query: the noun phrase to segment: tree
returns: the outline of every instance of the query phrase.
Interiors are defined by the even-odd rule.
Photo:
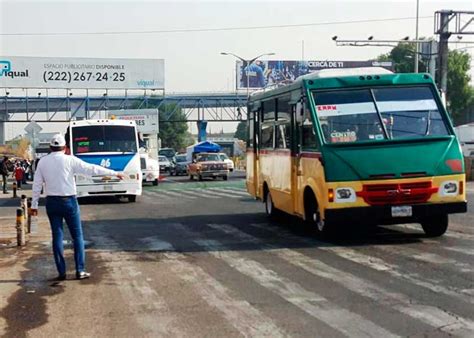
[[[236,131],[234,135],[235,138],[246,141],[247,139],[247,122],[245,121],[241,121],[238,125]]]
[[[161,106],[159,109],[159,136],[162,143],[162,147],[169,147],[178,150],[183,148],[189,145],[188,128],[185,115],[180,107],[175,104],[167,104]]]
[[[469,74],[470,68],[470,56],[467,52],[463,51],[451,50],[448,55],[448,68],[447,91],[447,95],[448,107],[454,118],[461,116],[467,109],[473,98],[473,87],[469,86],[470,78]]]
[[[389,52],[390,53],[380,55],[377,59],[380,61],[392,61],[394,65],[395,72],[400,73],[405,73],[414,72],[415,44],[405,43],[400,43]],[[419,61],[419,72],[426,72],[426,65]]]

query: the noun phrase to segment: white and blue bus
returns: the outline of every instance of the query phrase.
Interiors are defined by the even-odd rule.
[[[98,176],[88,177],[81,175],[76,176],[77,197],[96,196],[110,196],[127,197],[130,202],[136,202],[136,197],[142,194],[142,177],[136,125],[134,121],[107,119],[99,119],[97,120],[83,120],[70,122],[66,138],[70,154],[75,156],[86,162],[124,173],[126,177],[123,181],[116,177]]]

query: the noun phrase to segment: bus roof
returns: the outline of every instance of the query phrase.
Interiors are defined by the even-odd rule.
[[[364,68],[338,69],[332,69],[322,70],[299,77],[292,83],[287,85],[272,87],[257,91],[251,94],[250,101],[258,101],[269,97],[298,89],[305,86],[311,89],[322,89],[367,86],[393,85],[433,83],[431,76],[425,73],[394,73],[386,69],[379,67],[366,67]]]
[[[135,127],[136,125],[135,121],[134,120],[130,120],[108,119],[91,119],[89,120],[83,120],[71,121],[70,124],[71,127],[92,126],[98,125],[103,126],[103,125],[120,126],[131,126]]]

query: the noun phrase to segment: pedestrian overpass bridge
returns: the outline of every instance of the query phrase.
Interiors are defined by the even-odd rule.
[[[75,96],[70,95],[65,97],[39,96],[34,97],[28,96],[11,96],[6,94],[0,97],[0,123],[11,122],[65,122],[75,119],[99,117],[101,113],[112,110],[133,109],[166,108],[165,118],[161,122],[195,121],[222,122],[236,122],[246,120],[246,110],[247,94],[233,92],[231,93],[205,93],[152,95],[130,96],[110,96],[106,94],[99,96]],[[185,119],[176,116],[179,109],[184,113]]]

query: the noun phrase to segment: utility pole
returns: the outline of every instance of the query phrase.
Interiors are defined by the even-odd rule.
[[[435,29],[434,33],[439,35],[439,46],[438,51],[439,69],[437,81],[442,93],[446,95],[447,91],[448,60],[448,42],[449,38],[453,33],[459,36],[464,35],[473,35],[474,33],[474,11],[464,11],[443,10],[435,12]],[[450,29],[450,22],[454,20],[454,29]]]

